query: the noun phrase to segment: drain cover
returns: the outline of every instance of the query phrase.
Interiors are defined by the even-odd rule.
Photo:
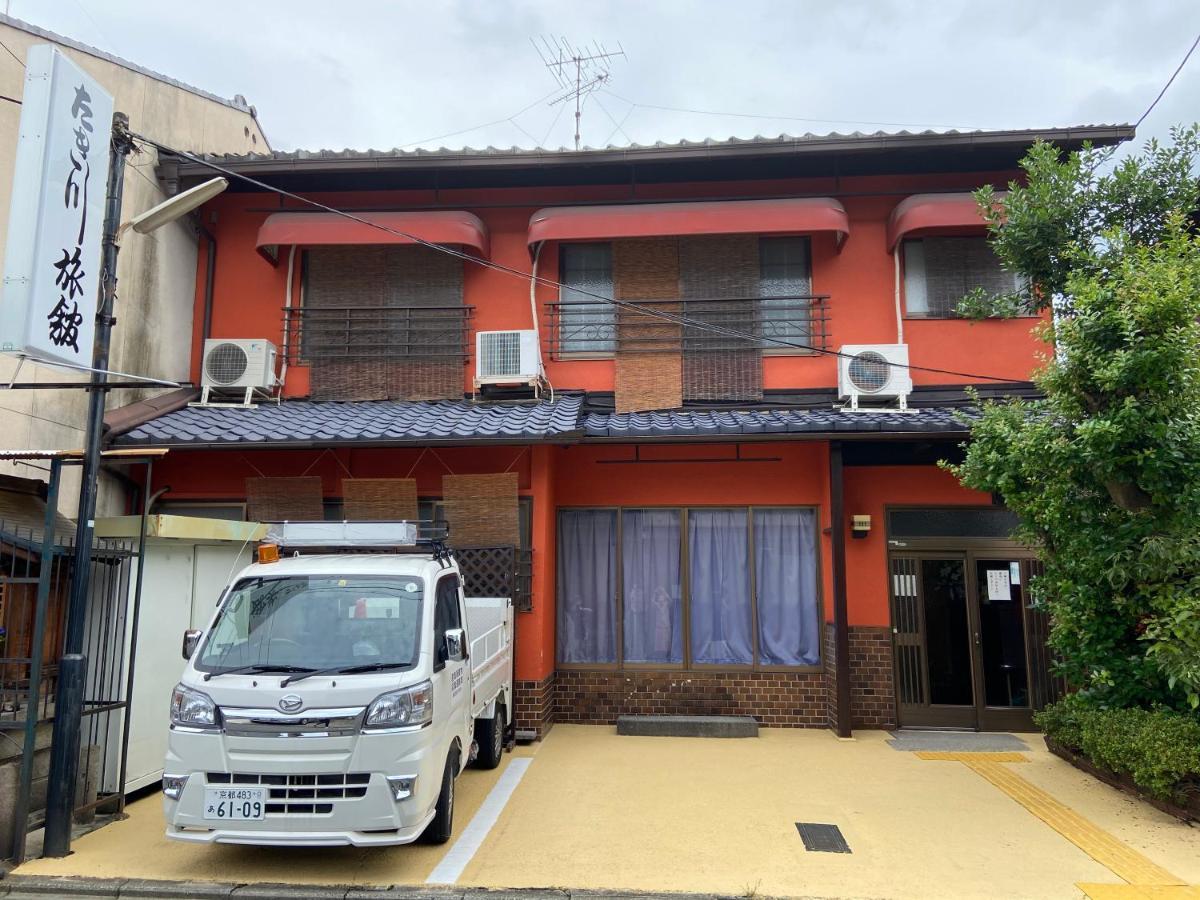
[[[798,823],[796,825],[807,851],[816,852],[852,853],[837,825],[816,823]]]

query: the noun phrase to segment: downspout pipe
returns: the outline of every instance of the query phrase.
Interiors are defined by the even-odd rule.
[[[216,260],[217,256],[217,243],[214,235],[204,225],[198,225],[199,230],[206,240],[207,250],[206,270],[204,292],[204,303],[202,339],[202,354],[203,352],[203,343],[211,337],[212,329],[213,302]]]
[[[845,542],[844,481],[842,445],[840,441],[832,441],[829,446],[830,500],[833,599],[834,605],[835,669],[836,681],[836,732],[839,739],[852,737],[851,719],[850,653],[849,648]]]

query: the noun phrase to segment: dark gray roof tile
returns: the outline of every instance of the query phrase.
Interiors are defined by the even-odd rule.
[[[383,401],[337,402],[287,401],[247,409],[234,407],[187,407],[169,412],[117,437],[115,444],[127,446],[193,446],[238,444],[273,445],[358,443],[376,441],[410,442],[505,439],[534,441],[575,434],[582,398],[579,394],[560,394],[555,401],[490,403],[482,406],[468,401]]]

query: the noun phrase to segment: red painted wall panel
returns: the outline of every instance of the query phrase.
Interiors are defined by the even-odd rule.
[[[970,189],[984,182],[1005,183],[1013,173],[981,173],[973,175],[846,178],[835,184],[828,179],[758,182],[638,186],[638,199],[657,199],[827,193],[843,201],[850,219],[851,233],[839,253],[831,234],[813,235],[813,291],[831,295],[832,344],[892,342],[896,339],[894,262],[886,247],[886,221],[895,205],[906,196],[922,191]],[[228,194],[205,206],[204,221],[217,237],[219,248],[214,294],[213,337],[267,337],[281,343],[287,254],[284,248],[278,268],[270,266],[255,250],[255,236],[264,218],[280,206],[264,195]],[[525,235],[530,215],[543,204],[628,200],[628,186],[605,187],[443,191],[436,195],[422,191],[315,195],[324,202],[358,209],[432,206],[467,209],[481,217],[490,231],[492,260],[526,274],[532,269]],[[1027,378],[1043,346],[1030,333],[1031,319],[997,322],[907,320],[905,328],[912,364],[1015,379]],[[467,263],[464,280],[465,303],[475,307],[473,326],[476,330],[528,328],[532,325],[528,279]],[[769,389],[831,386],[836,384],[836,361],[830,356],[769,357],[764,363],[764,386]],[[557,389],[612,390],[615,369],[612,360],[547,361],[547,374]],[[199,339],[202,318],[204,257],[201,253],[197,284],[195,378],[199,378]],[[540,254],[539,275],[558,278],[558,247],[548,243]],[[308,391],[307,370],[292,366],[284,394],[304,397]],[[946,384],[964,379],[917,371],[913,380],[919,384]],[[538,287],[538,307],[558,297],[552,286]],[[471,365],[464,367],[464,389],[470,389]],[[297,270],[292,301],[299,301],[300,278]]]

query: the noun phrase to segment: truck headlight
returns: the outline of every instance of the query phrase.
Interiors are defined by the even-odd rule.
[[[179,726],[204,729],[216,729],[218,725],[217,707],[209,696],[201,692],[186,687],[180,684],[173,691],[170,709],[170,721],[173,726]]]
[[[364,730],[370,730],[424,725],[432,721],[432,682],[427,680],[419,684],[403,689],[382,694],[373,701],[368,708],[364,723]]]

